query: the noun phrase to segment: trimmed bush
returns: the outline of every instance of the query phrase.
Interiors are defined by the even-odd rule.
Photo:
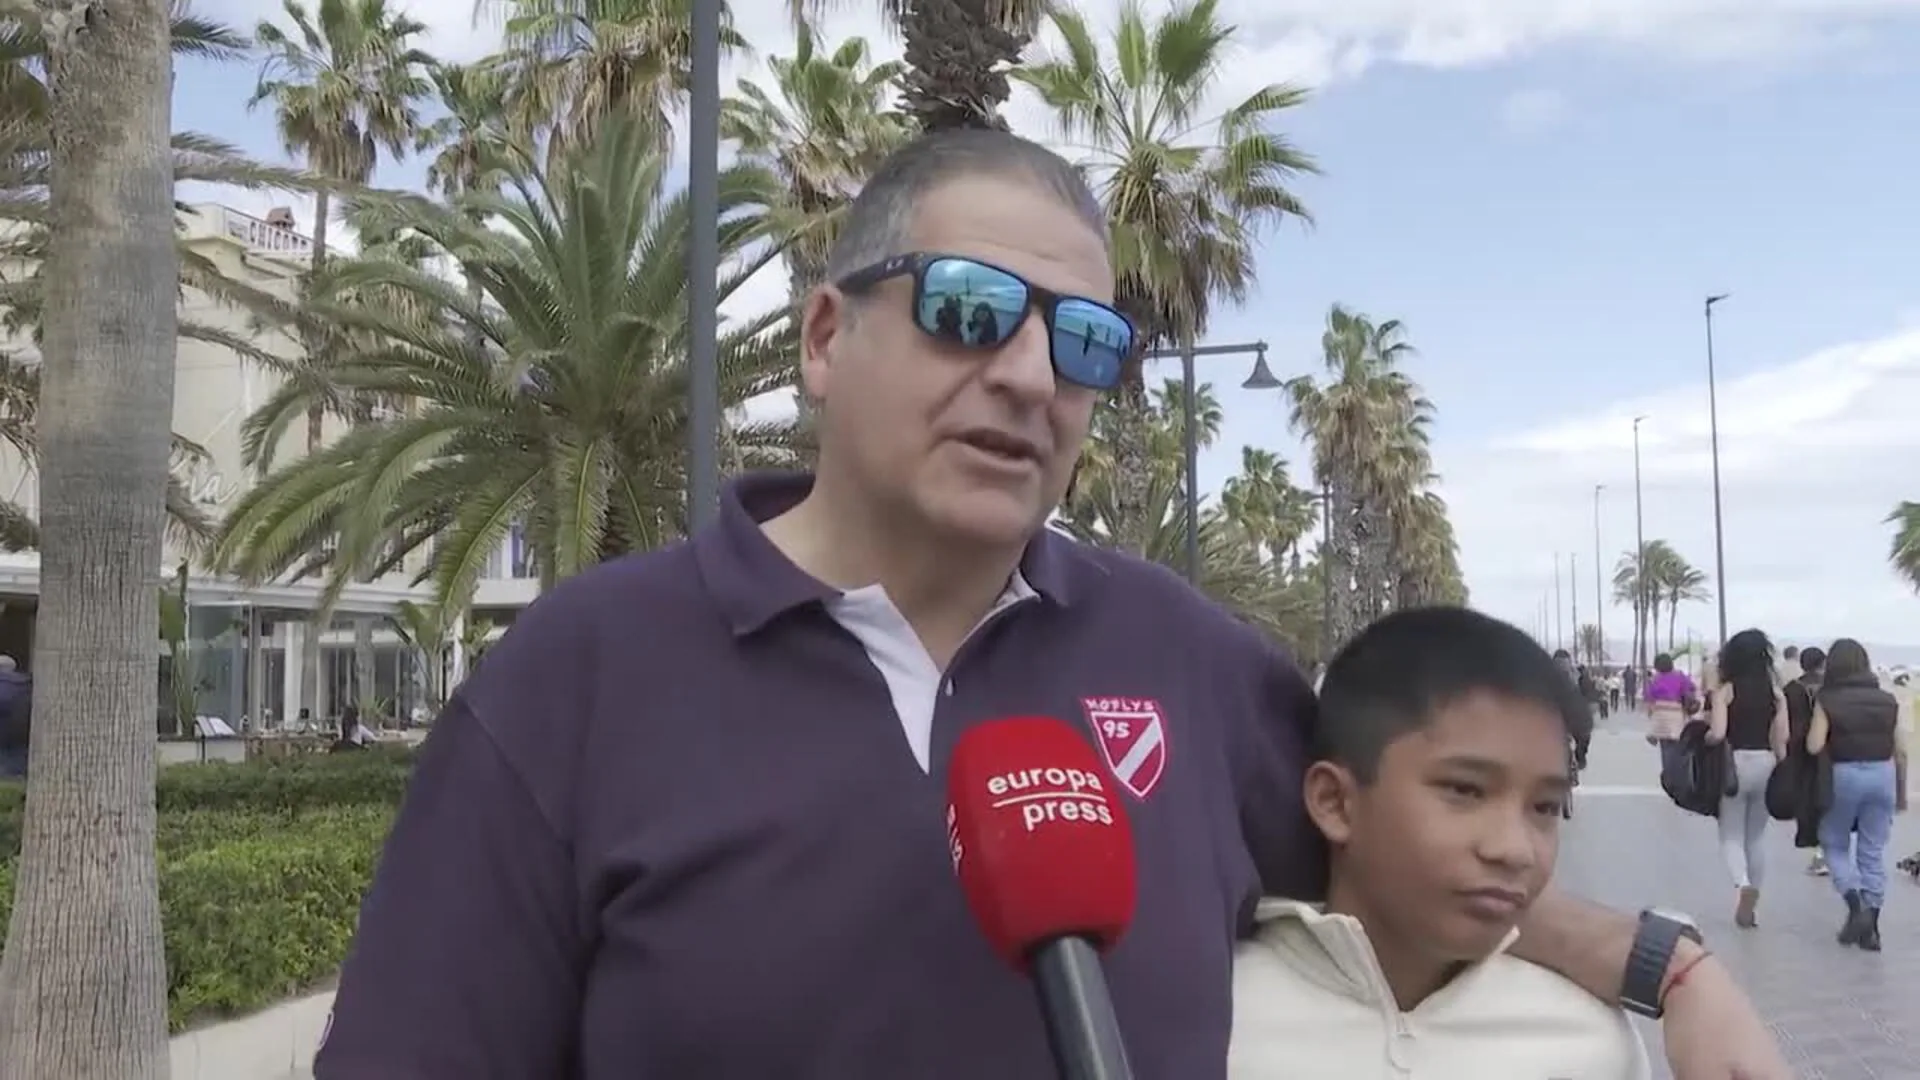
[[[358,906],[403,791],[411,754],[371,751],[267,762],[173,766],[161,771],[158,795],[159,883],[169,978],[169,1021],[174,1030],[258,1009],[298,993],[332,975],[343,960],[354,929]],[[0,790],[0,925],[11,911],[20,808],[19,785],[0,786]]]
[[[220,762],[166,766],[158,772],[155,803],[162,818],[177,812],[234,811],[294,815],[329,807],[379,805],[397,807],[411,772],[413,749],[384,746],[348,754],[315,754],[301,757],[250,761],[244,764]],[[25,786],[17,782],[0,782],[0,861],[18,855]]]

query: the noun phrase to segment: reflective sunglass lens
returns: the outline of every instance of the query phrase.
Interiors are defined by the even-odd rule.
[[[927,267],[916,316],[921,327],[933,336],[969,346],[990,347],[999,345],[1014,331],[1029,308],[1029,295],[1025,282],[1006,272],[964,259],[948,258],[935,260]]]
[[[1053,360],[1059,376],[1093,389],[1107,389],[1117,384],[1122,362],[1132,345],[1132,328],[1122,317],[1110,309],[1089,301],[1069,298],[1061,301],[1055,311],[1052,339]]]

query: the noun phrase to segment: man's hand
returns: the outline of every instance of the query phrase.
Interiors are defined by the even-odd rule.
[[[1667,992],[1662,1026],[1668,1063],[1675,1080],[1796,1080],[1781,1054],[1774,1037],[1744,993],[1716,957],[1693,963],[1699,954],[1696,948],[1677,950],[1672,970],[1686,972],[1684,979]]]

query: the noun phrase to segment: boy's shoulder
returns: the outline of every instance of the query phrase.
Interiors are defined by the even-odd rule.
[[[1489,1065],[1482,1071],[1489,1080],[1533,1069],[1540,1075],[1640,1080],[1651,1075],[1645,1047],[1625,1013],[1598,1000],[1564,977],[1501,952],[1484,960],[1401,1019],[1398,1033],[1389,1028],[1387,1018],[1400,1012],[1380,989],[1370,945],[1357,921],[1290,901],[1262,901],[1256,937],[1241,943],[1234,967],[1233,1077],[1318,1076],[1317,1066],[1339,1064],[1374,1041],[1410,1038],[1430,1061]]]

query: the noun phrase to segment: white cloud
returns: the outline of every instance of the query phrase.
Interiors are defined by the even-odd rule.
[[[1832,347],[1794,362],[1723,381],[1719,388],[1720,447],[1730,630],[1755,624],[1789,640],[1815,641],[1843,634],[1881,642],[1920,644],[1920,599],[1894,576],[1886,561],[1892,533],[1882,521],[1898,501],[1920,496],[1920,330],[1904,329],[1880,338]],[[1703,378],[1652,388],[1644,394],[1456,454],[1441,446],[1438,460],[1476,604],[1528,626],[1552,591],[1556,553],[1577,558],[1582,621],[1593,621],[1594,486],[1605,485],[1600,504],[1601,549],[1606,571],[1634,542],[1633,416],[1641,415],[1641,467],[1646,537],[1666,540],[1712,579],[1715,563],[1707,390]],[[1683,605],[1677,628],[1711,638],[1717,626],[1713,603]],[[1627,612],[1608,607],[1609,637],[1626,637]]]
[[[1517,92],[1504,99],[1501,105],[1499,117],[1502,126],[1511,133],[1518,135],[1534,134],[1556,126],[1566,118],[1568,104],[1564,95],[1552,89],[1530,89]]]

